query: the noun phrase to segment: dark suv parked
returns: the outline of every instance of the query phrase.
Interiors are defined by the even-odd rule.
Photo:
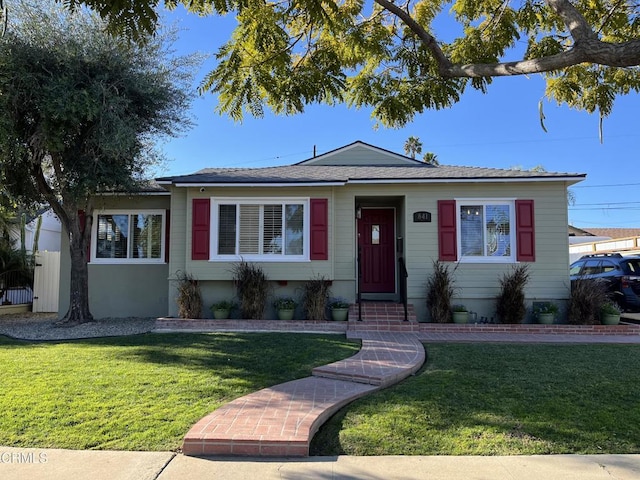
[[[572,281],[579,278],[598,279],[606,282],[612,298],[622,309],[640,311],[640,256],[632,256],[624,257],[620,254],[615,254],[600,254],[586,255],[570,265],[570,277]]]

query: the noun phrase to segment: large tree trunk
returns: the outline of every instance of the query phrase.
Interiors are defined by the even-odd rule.
[[[88,280],[87,246],[89,235],[84,233],[86,228],[90,231],[90,221],[85,222],[81,221],[79,213],[69,215],[69,223],[68,227],[70,246],[71,269],[70,282],[70,299],[69,308],[66,314],[59,323],[61,325],[76,325],[94,320],[89,308]],[[87,221],[91,218],[87,216]]]

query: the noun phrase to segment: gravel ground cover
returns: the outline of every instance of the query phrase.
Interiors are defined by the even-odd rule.
[[[32,340],[59,340],[129,335],[145,333],[152,331],[155,324],[155,318],[109,318],[101,319],[75,326],[63,326],[57,325],[58,319],[56,314],[29,313],[0,315],[0,334],[17,339]]]

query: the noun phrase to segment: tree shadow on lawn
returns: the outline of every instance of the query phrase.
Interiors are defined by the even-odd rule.
[[[321,429],[313,440],[311,451],[313,455],[444,455],[494,455],[572,453],[637,453],[640,449],[640,410],[636,408],[640,381],[640,346],[628,345],[465,345],[443,344],[429,347],[427,364],[414,376],[395,386],[359,400],[339,412]]]
[[[270,379],[279,382],[309,376],[314,367],[352,356],[359,350],[360,344],[336,335],[265,333],[181,333],[177,334],[142,334],[126,336],[43,342],[15,340],[0,336],[0,348],[35,348],[60,345],[78,346],[117,351],[118,360],[169,366],[178,366],[189,369],[223,372],[227,375]]]

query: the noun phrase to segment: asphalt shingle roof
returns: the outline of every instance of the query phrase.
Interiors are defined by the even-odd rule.
[[[447,166],[434,166],[426,164],[417,165],[369,166],[332,166],[310,165],[294,165],[259,168],[208,168],[189,175],[159,178],[159,182],[164,183],[168,182],[186,184],[229,183],[243,184],[248,183],[314,183],[325,182],[376,181],[385,180],[391,182],[395,180],[401,181],[452,180],[481,180],[552,179],[569,178],[580,179],[585,174],[543,172],[475,167]]]

